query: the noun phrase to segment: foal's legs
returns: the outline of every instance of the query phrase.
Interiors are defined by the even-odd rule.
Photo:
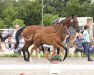
[[[63,46],[61,42],[60,44],[58,44],[55,46],[63,51],[63,47],[65,50],[65,55],[63,61],[66,59],[68,52],[68,51],[67,47]]]
[[[36,51],[38,47],[39,49],[39,45],[34,45],[32,49],[31,50],[31,56],[33,52],[35,49]]]
[[[63,61],[65,60],[68,54],[68,48],[65,46],[61,44],[63,43],[59,43],[60,46],[64,48],[65,52],[64,58]]]

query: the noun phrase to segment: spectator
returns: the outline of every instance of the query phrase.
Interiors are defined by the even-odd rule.
[[[94,52],[94,44],[91,43],[94,43],[94,38],[92,37],[91,36],[90,43],[91,41],[90,46],[90,51],[92,55]]]
[[[84,53],[84,49],[82,45],[83,40],[82,36],[77,36],[79,37],[75,40],[76,48],[74,53],[79,52],[80,52]],[[90,50],[91,55],[94,51],[94,45],[92,44],[89,46]],[[93,42],[94,41],[92,37],[91,42]]]
[[[2,41],[2,36],[0,32],[0,49],[2,52],[2,43],[1,45]]]
[[[76,48],[74,53],[79,52],[77,51],[82,52],[84,53],[84,49],[82,45],[83,40],[81,32],[74,41],[75,42],[75,46]]]
[[[14,40],[15,38],[16,33],[20,28],[20,26],[18,24],[15,26],[15,30],[12,37],[13,37]]]
[[[80,30],[77,31],[79,32],[76,32],[74,39],[71,41],[74,42],[79,35],[80,34]]]
[[[14,50],[15,44],[15,40],[13,39],[11,34],[8,34],[8,37],[5,41],[5,46],[10,52],[10,50]]]
[[[68,33],[65,40],[68,50],[70,45],[69,42],[70,44],[70,35],[72,34]]]
[[[21,49],[22,49],[24,45],[24,40],[22,32],[21,35],[19,38],[19,43],[18,47],[15,51],[15,53],[17,53],[21,55]]]

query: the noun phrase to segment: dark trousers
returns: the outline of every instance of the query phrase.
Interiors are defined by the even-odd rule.
[[[90,50],[89,43],[88,42],[84,42],[83,44],[82,42],[82,45],[84,49],[84,52],[87,56],[89,60],[90,58]]]

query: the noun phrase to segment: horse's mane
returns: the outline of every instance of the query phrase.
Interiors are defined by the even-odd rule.
[[[54,22],[53,25],[60,24],[62,24],[63,22],[63,24],[67,22],[70,18],[73,18],[71,17],[66,17],[65,19],[60,21],[61,22]],[[58,18],[58,20],[59,20],[59,19]],[[56,19],[56,21],[57,21],[57,20]]]
[[[64,23],[70,19],[71,18],[73,17],[67,17],[67,18],[59,22],[60,23]]]

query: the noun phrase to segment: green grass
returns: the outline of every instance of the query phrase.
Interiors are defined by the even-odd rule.
[[[4,54],[0,55],[0,57],[16,57],[14,58],[18,57],[22,57],[23,56],[16,53],[14,54]],[[76,54],[70,55],[72,54],[68,54],[68,57],[85,57],[87,56],[83,54],[80,56],[79,55],[75,53]],[[44,58],[45,56],[46,55],[42,54],[39,56]],[[91,57],[94,57],[94,54],[91,54]],[[36,57],[36,55],[32,55],[31,57]]]
[[[21,55],[17,54],[4,54],[0,55],[0,57],[23,57]]]

